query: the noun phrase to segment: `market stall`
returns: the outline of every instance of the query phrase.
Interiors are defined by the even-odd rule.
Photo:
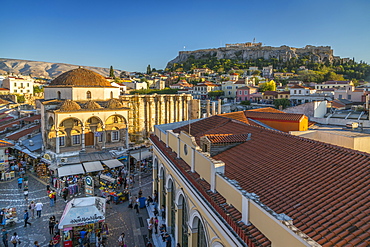
[[[62,235],[63,246],[68,247],[85,244],[87,238],[91,245],[102,239],[107,233],[107,228],[105,223],[105,199],[100,197],[86,197],[84,198],[75,198],[68,202],[65,208],[59,224],[59,229],[61,229],[63,234]]]
[[[61,177],[72,175],[83,174],[85,173],[84,169],[81,163],[76,165],[69,165],[63,166],[58,168],[58,176]]]
[[[83,167],[85,168],[86,173],[88,173],[100,171],[104,170],[104,169],[100,161],[94,161],[92,162],[87,162],[83,163]]]
[[[110,159],[112,160],[108,160],[102,161],[107,167],[112,168],[123,166],[123,162],[122,164],[118,159]]]
[[[102,197],[111,197],[111,201],[112,201],[117,204],[122,202],[128,199],[128,191],[124,190],[120,191],[120,187],[116,184],[116,179],[106,175],[102,174],[100,176],[100,185],[99,189]]]

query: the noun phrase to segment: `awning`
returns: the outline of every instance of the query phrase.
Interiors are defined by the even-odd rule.
[[[132,154],[130,154],[131,156],[132,157],[139,161],[141,156],[141,160],[148,158],[152,156],[152,153],[150,151],[146,150],[144,151],[142,151],[140,155],[140,152]]]
[[[94,162],[89,162],[83,163],[83,167],[84,166],[86,172],[91,172],[100,171],[104,170],[104,169],[100,161],[92,161]]]
[[[80,164],[76,164],[78,165],[71,165],[63,166],[58,168],[58,176],[60,177],[67,176],[71,175],[84,174],[85,172],[82,165]]]
[[[108,160],[102,161],[104,164],[110,168],[119,167],[119,166],[123,166],[123,165],[119,160],[115,159],[110,159],[112,160]]]
[[[92,223],[103,222],[105,219],[105,199],[100,197],[86,197],[84,198],[74,198],[68,202],[65,208],[58,227],[60,229],[82,225],[90,224]]]

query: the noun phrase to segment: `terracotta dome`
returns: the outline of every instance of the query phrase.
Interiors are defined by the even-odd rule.
[[[82,68],[78,68],[66,72],[60,75],[52,81],[49,85],[50,86],[65,86],[72,87],[70,86],[81,87],[112,87],[110,83],[102,76],[101,75],[90,70],[89,70]]]
[[[121,102],[119,100],[115,99],[110,99],[107,104],[107,108],[114,109],[118,108],[122,108],[123,106]]]
[[[88,101],[83,107],[84,109],[95,110],[93,109],[98,109],[102,108],[99,104],[95,102],[90,100],[91,101]]]
[[[59,110],[60,111],[73,111],[80,110],[81,108],[79,104],[71,100],[66,100],[62,105]]]

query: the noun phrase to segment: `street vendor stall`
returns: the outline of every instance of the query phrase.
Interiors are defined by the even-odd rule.
[[[116,159],[112,159],[110,160],[106,160],[102,161],[107,167],[112,168],[123,166],[123,163]]]
[[[107,228],[105,223],[105,199],[100,197],[86,197],[84,198],[75,198],[68,202],[59,223],[59,227],[62,231],[62,236],[63,246],[70,247],[78,245],[82,245],[87,242],[93,244],[100,240],[107,235]]]
[[[128,191],[124,190],[120,191],[115,179],[106,175],[102,174],[100,176],[100,180],[101,180],[99,189],[102,197],[110,197],[113,202],[117,204],[122,202],[128,199]]]
[[[80,164],[76,164],[78,165],[69,165],[63,166],[58,168],[58,176],[61,177],[72,175],[83,174],[85,173],[83,166]]]

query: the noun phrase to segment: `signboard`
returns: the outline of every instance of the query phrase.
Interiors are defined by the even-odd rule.
[[[94,194],[94,181],[92,177],[91,176],[87,176],[85,179],[85,191],[86,195],[88,195],[93,196]]]

